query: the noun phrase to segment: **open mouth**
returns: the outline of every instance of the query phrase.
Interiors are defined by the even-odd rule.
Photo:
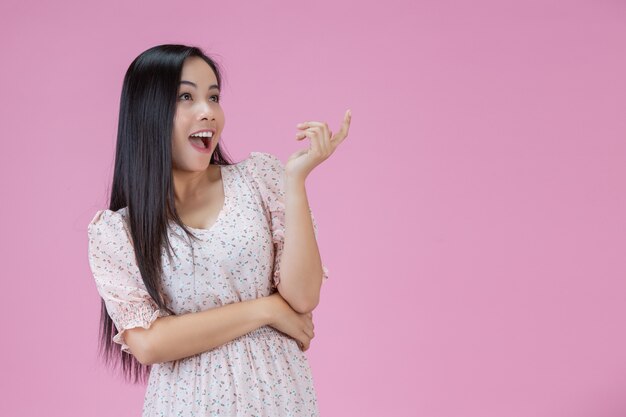
[[[189,139],[192,143],[199,147],[209,148],[209,144],[210,138],[206,137],[191,137],[190,135]]]

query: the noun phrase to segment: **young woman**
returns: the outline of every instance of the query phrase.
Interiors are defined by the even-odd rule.
[[[181,45],[161,45],[149,49],[136,58],[126,72],[122,90],[114,172],[109,209],[98,211],[88,226],[90,267],[102,300],[100,346],[106,361],[120,358],[125,378],[147,383],[142,416],[315,416],[318,411],[311,371],[304,353],[315,335],[311,311],[318,305],[321,286],[329,271],[322,264],[316,241],[317,226],[307,200],[304,179],[332,154],[348,134],[351,112],[347,111],[340,130],[334,136],[325,123],[307,122],[298,125],[297,141],[309,137],[310,147],[292,154],[285,166],[273,154],[252,151],[244,161],[233,163],[226,158],[219,144],[226,120],[220,104],[221,75],[217,64],[198,48]]]

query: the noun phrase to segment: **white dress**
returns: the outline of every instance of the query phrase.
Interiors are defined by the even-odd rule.
[[[225,200],[216,222],[208,229],[189,228],[201,239],[200,243],[190,243],[179,226],[171,221],[172,229],[168,232],[174,251],[171,263],[163,248],[164,294],[169,308],[177,315],[201,311],[228,304],[267,296],[275,292],[280,278],[279,262],[284,242],[284,168],[279,159],[269,153],[251,152],[247,158],[237,164],[221,166]],[[178,361],[153,364],[145,394],[142,416],[309,416],[319,415],[311,370],[305,353],[301,351],[296,340],[270,326],[264,326],[213,349]],[[117,211],[99,210],[88,226],[89,244],[89,261],[99,294],[105,301],[107,310],[119,332],[112,339],[124,351],[133,354],[124,341],[124,330],[136,327],[148,328],[158,317],[168,315],[166,311],[157,309],[156,304],[146,291],[137,266],[125,221],[127,211],[126,207]],[[317,226],[311,210],[312,223],[317,237]],[[328,279],[328,269],[323,266],[324,279]]]

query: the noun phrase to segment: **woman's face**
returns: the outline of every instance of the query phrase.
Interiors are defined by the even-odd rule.
[[[208,167],[213,152],[220,138],[225,122],[224,114],[220,104],[219,90],[217,86],[217,79],[213,70],[204,60],[198,57],[190,57],[185,60],[178,89],[172,146],[173,168],[188,171],[204,171]],[[196,132],[207,129],[213,130],[212,137],[193,139],[189,137]]]

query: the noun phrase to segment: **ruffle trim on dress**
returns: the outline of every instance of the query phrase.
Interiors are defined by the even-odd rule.
[[[113,342],[121,345],[121,351],[132,354],[130,347],[126,344],[123,336],[126,331],[127,330],[140,327],[145,329],[149,329],[157,318],[170,315],[168,311],[158,310],[153,311],[150,315],[146,315],[146,310],[138,311],[137,317],[132,318],[124,324],[117,334],[112,338]]]
[[[285,212],[284,197],[284,168],[280,160],[275,156],[269,153],[261,152],[251,152],[250,160],[247,161],[246,168],[252,179],[254,186],[261,197],[262,201],[268,212],[272,238],[275,250],[275,259],[272,277],[274,287],[277,287],[280,282],[280,260],[282,256],[284,244]],[[315,236],[317,239],[317,225],[311,209],[308,209],[311,215]],[[322,265],[324,279],[328,279],[329,272],[326,266]]]
[[[284,236],[285,215],[284,204],[277,200],[275,206],[275,210],[271,212],[272,232],[272,237],[276,252],[275,257],[276,261],[274,266],[273,279],[273,283],[276,288],[280,284],[280,260],[282,256],[284,246],[285,234]],[[312,221],[315,237],[318,237],[317,225],[311,209],[309,209]],[[327,267],[322,264],[323,275],[323,279],[328,279],[329,275],[329,271]]]

